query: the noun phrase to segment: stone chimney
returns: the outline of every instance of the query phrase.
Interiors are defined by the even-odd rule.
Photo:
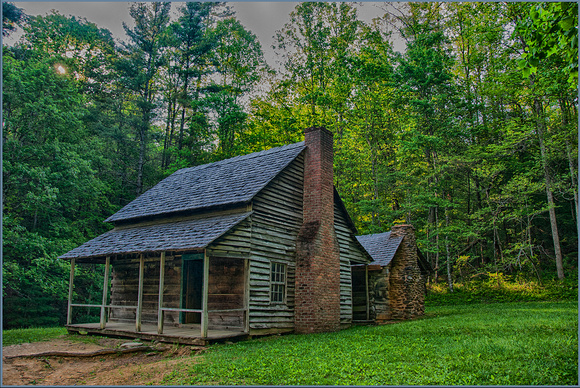
[[[409,236],[413,241],[414,242],[415,241],[414,230],[415,230],[413,226],[409,224],[400,224],[398,225],[394,225],[392,226],[390,231],[391,233],[391,237],[402,237]]]
[[[304,190],[303,207],[303,225],[297,238],[297,250],[295,300],[295,331],[299,333],[307,333],[336,331],[340,329],[340,265],[339,248],[334,229],[333,145],[333,136],[331,132],[322,127],[312,127],[305,130]]]
[[[391,227],[391,237],[403,237],[395,256],[392,261],[390,270],[389,283],[390,319],[408,319],[424,314],[425,279],[421,273],[418,263],[418,256],[415,233],[412,225],[402,224]]]

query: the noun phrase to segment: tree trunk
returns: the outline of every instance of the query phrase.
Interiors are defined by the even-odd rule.
[[[576,175],[577,175],[574,168],[574,161],[571,152],[571,147],[565,132],[564,140],[566,149],[566,153],[568,161],[570,176],[574,199],[574,206],[575,212],[574,219],[578,220],[578,197]],[[567,99],[561,97],[559,100],[560,109],[562,117],[562,121],[563,131],[566,132],[568,131],[569,118],[570,114],[568,107]]]
[[[533,111],[535,116],[537,133],[541,152],[541,160],[543,168],[546,187],[547,200],[549,209],[549,213],[556,260],[556,267],[559,280],[564,278],[562,253],[561,253],[559,236],[557,227],[557,223],[554,205],[553,194],[551,188],[551,179],[548,168],[546,151],[543,138],[545,131],[545,124],[543,118],[543,106],[538,96],[534,96],[533,107]],[[535,88],[535,80],[533,75],[530,79],[530,87],[533,92]],[[520,36],[519,38],[522,45],[522,49],[525,50],[527,46],[524,39]]]
[[[140,147],[137,169],[136,193],[139,197],[143,190],[143,172],[144,168],[146,147],[145,137],[146,127],[145,129],[146,124],[142,123],[139,133]]]
[[[470,218],[471,212],[471,178],[470,176],[471,168],[468,168],[467,173],[467,225],[471,227],[471,216]]]
[[[496,235],[497,237],[495,222],[495,217],[496,215],[494,213],[493,226],[493,252],[494,264],[496,273],[498,273],[497,256],[497,240]]]
[[[555,210],[555,206],[553,197],[553,193],[551,189],[551,179],[548,168],[546,151],[543,137],[545,132],[544,128],[544,124],[542,116],[543,108],[539,98],[535,97],[534,100],[534,107],[536,118],[536,125],[538,138],[540,147],[541,157],[544,173],[547,199],[549,210],[550,221],[556,259],[557,274],[559,279],[564,279],[563,264],[563,260],[561,250]]]
[[[438,218],[438,209],[436,206],[435,211],[435,218],[436,238],[435,236],[436,244],[436,248],[435,267],[435,277],[436,281],[438,279],[439,259],[439,239]]]
[[[190,65],[189,57],[186,62],[184,82],[182,92],[182,100],[181,102],[182,106],[180,126],[179,135],[178,146],[178,150],[182,150],[184,132],[185,126],[185,120],[186,106],[183,101],[187,101],[187,99],[189,84],[189,77],[188,73]],[[188,48],[189,50],[189,45]]]
[[[448,237],[448,233],[446,233],[445,238],[446,251],[447,261],[447,276],[448,284],[450,292],[453,292],[453,282],[451,274],[451,260],[449,246]],[[449,227],[449,219],[448,210],[447,208],[445,209],[446,227]]]
[[[569,165],[569,169],[571,178],[571,184],[573,188],[574,201],[576,213],[576,220],[578,217],[578,193],[576,189],[577,188],[576,175],[575,171],[574,170],[574,164],[573,159],[571,155],[571,147],[567,139],[565,140],[567,156]]]
[[[162,155],[161,167],[163,171],[169,164],[169,149],[171,145],[172,136],[176,113],[176,105],[175,98],[171,97],[168,103],[167,114],[166,127],[164,139],[164,143]]]

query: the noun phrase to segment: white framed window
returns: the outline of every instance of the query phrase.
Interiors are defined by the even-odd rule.
[[[270,304],[280,304],[285,303],[286,299],[286,283],[287,265],[280,263],[272,262],[271,265],[270,288]]]

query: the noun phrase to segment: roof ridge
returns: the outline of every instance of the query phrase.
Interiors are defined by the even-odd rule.
[[[265,150],[255,152],[248,154],[235,156],[230,158],[208,163],[201,165],[190,167],[183,168],[174,172],[180,174],[189,172],[200,169],[199,170],[213,166],[220,165],[224,165],[237,162],[241,160],[246,160],[264,156],[269,154],[283,151],[294,148],[299,147],[304,145],[304,141],[294,143],[282,146],[270,148]]]
[[[391,231],[387,231],[385,232],[376,233],[370,234],[360,235],[356,236],[357,238],[360,237],[369,237],[374,236],[381,235],[389,233],[391,233]]]

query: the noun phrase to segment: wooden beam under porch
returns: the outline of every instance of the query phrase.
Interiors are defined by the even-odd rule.
[[[201,329],[200,324],[184,324],[180,327],[172,326],[165,326],[162,334],[158,334],[157,329],[157,325],[153,323],[142,323],[140,332],[135,332],[135,324],[132,322],[117,322],[111,321],[106,323],[106,328],[101,328],[99,323],[71,324],[66,325],[67,330],[71,333],[85,332],[89,334],[124,337],[129,338],[138,338],[142,340],[154,341],[155,340],[163,342],[202,346],[212,342],[217,342],[228,339],[241,338],[246,338],[248,334],[240,331],[228,330],[208,330],[206,339],[201,338]]]

